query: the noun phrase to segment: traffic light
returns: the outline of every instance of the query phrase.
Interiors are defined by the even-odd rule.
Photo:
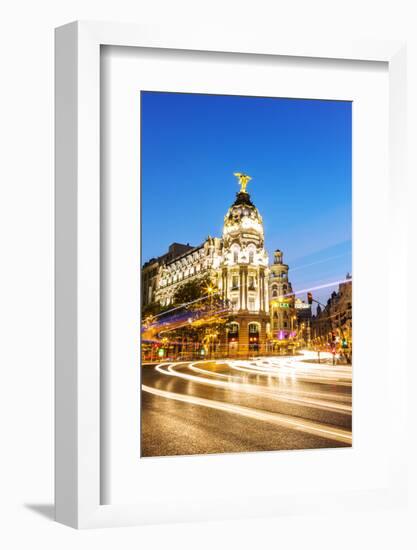
[[[313,299],[312,293],[310,292],[308,292],[307,295],[307,300],[309,305],[312,305]]]

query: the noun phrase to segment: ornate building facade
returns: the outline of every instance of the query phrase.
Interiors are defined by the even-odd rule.
[[[147,263],[153,274],[151,295],[153,301],[159,302],[164,306],[170,305],[177,290],[183,284],[196,278],[209,275],[221,296],[231,306],[233,319],[228,328],[225,342],[231,354],[267,351],[274,340],[280,341],[290,339],[296,329],[296,317],[294,313],[294,297],[290,295],[293,289],[288,279],[288,265],[284,264],[282,252],[277,250],[274,255],[274,262],[270,267],[268,254],[265,248],[263,219],[246,189],[250,176],[236,173],[241,187],[224,218],[222,238],[209,237],[198,247],[189,247],[171,259],[155,260]],[[144,283],[144,274],[142,270],[142,286]]]
[[[297,318],[294,306],[294,296],[292,292],[292,287],[288,277],[289,268],[287,264],[283,263],[283,254],[281,250],[274,251],[274,261],[270,268],[269,289],[271,320],[271,340],[274,347],[282,347],[288,345],[288,342],[295,339],[297,332]]]
[[[346,281],[340,284],[337,292],[333,291],[324,308],[318,307],[316,313],[311,322],[312,336],[313,343],[318,347],[327,346],[341,348],[343,343],[347,354],[351,355],[352,343],[352,288],[351,275],[347,273]]]
[[[258,352],[265,351],[270,329],[269,323],[268,256],[264,246],[264,231],[262,217],[246,191],[246,185],[242,186],[235,201],[229,209],[224,219],[222,242],[222,255],[219,267],[218,278],[218,286],[224,299],[229,301],[235,313],[235,319],[227,336],[227,342],[230,354],[238,350]]]
[[[156,292],[159,287],[160,274],[164,266],[168,263],[193,249],[193,247],[188,244],[172,243],[169,248],[167,253],[157,258],[152,258],[142,266],[141,278],[142,300],[142,307],[146,306],[156,301],[157,301]]]

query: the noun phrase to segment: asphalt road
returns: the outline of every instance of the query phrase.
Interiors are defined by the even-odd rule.
[[[348,366],[335,366],[305,362],[317,357],[314,353],[306,351],[303,357],[276,357],[260,358],[252,361],[240,360],[203,361],[142,366],[142,437],[141,441],[142,457],[198,454],[343,447],[351,446],[352,390],[352,369]]]

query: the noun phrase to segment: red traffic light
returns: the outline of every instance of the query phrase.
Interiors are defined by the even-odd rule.
[[[312,293],[310,292],[308,292],[307,295],[307,300],[309,305],[312,305],[313,299]]]

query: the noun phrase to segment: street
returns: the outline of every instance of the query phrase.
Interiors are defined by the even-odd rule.
[[[290,357],[263,357],[252,360],[229,360],[150,364],[142,366],[142,453],[143,457],[276,450],[346,447],[352,444],[351,424],[352,410],[352,368],[347,366],[325,364],[331,354],[321,353],[322,364],[316,363],[318,353],[303,350],[302,355]]]

